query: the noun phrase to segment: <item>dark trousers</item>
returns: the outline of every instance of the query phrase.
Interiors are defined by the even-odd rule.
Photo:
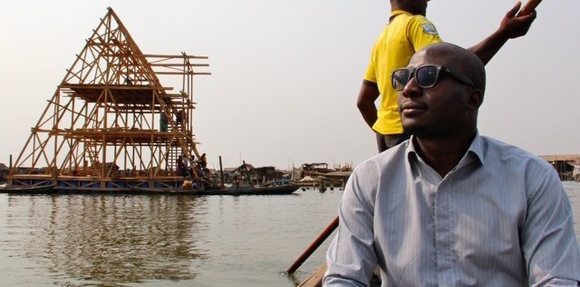
[[[406,132],[402,133],[404,134],[392,134],[388,135],[376,134],[378,150],[379,152],[380,153],[401,143],[406,140],[410,138],[410,134]]]

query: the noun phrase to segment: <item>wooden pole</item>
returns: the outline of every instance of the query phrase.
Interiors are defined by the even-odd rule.
[[[310,256],[339,225],[339,220],[338,215],[319,235],[315,240],[292,265],[287,271],[288,274],[290,274],[297,270],[302,263]]]
[[[221,187],[224,187],[224,178],[222,164],[222,160],[221,156],[219,156],[219,160],[220,176],[220,181]]]

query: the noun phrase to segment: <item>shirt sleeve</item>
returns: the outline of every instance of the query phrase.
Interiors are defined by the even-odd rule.
[[[339,207],[339,229],[328,250],[326,259],[328,268],[323,281],[323,286],[368,286],[374,270],[377,265],[377,259],[374,251],[373,220],[373,211],[372,194],[376,194],[372,181],[373,176],[368,177],[369,169],[365,169],[365,171],[359,173],[353,172],[345,187],[343,195]]]
[[[407,32],[407,37],[413,45],[415,51],[417,51],[428,45],[442,42],[442,41],[434,24],[424,17],[425,16],[417,15],[410,19]]]
[[[573,216],[569,200],[559,178],[554,169],[549,166],[542,176],[537,176],[529,181],[533,182],[530,187],[533,192],[529,194],[527,213],[520,236],[522,253],[526,260],[530,286],[577,286],[580,279],[580,250],[574,233]]]

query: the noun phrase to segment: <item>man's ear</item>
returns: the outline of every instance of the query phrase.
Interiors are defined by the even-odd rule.
[[[479,108],[483,102],[483,93],[481,90],[477,89],[473,89],[470,95],[469,96],[467,104],[469,109],[476,110],[480,109]]]

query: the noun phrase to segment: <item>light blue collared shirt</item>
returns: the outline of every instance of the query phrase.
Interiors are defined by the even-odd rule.
[[[328,270],[324,279],[324,286],[367,286],[377,264],[381,268],[382,286],[577,286],[580,279],[580,250],[575,236],[571,206],[555,169],[544,160],[518,148],[478,134],[459,164],[443,178],[420,158],[411,142],[413,138],[362,163],[354,171],[346,185],[339,209],[339,230],[327,253]]]

